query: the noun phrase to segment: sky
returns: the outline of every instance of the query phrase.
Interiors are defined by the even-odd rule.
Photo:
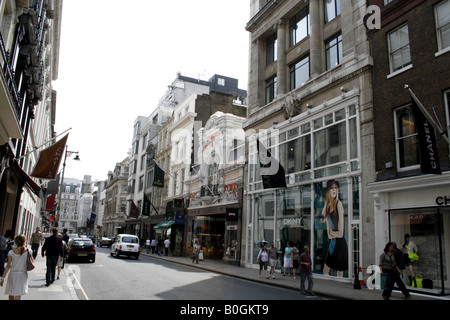
[[[69,151],[78,152],[81,161],[73,161],[74,155],[66,160],[65,177],[83,180],[84,175],[90,175],[93,180],[106,180],[108,171],[113,171],[117,163],[125,159],[131,146],[134,121],[139,116],[149,116],[179,72],[185,76],[207,80],[215,74],[237,78],[241,89],[247,89],[248,69],[249,34],[245,29],[249,16],[250,0],[162,0],[64,0],[63,5],[58,78],[52,85],[57,94],[55,132],[59,134],[71,128],[67,144]]]

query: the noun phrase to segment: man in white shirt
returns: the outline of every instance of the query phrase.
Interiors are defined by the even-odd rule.
[[[165,241],[164,240],[165,255],[165,256],[169,256],[168,255],[170,245],[170,241],[167,237]]]

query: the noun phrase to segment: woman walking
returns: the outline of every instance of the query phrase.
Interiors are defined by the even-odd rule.
[[[287,269],[289,269],[289,275],[291,275],[291,269],[293,266],[293,262],[292,253],[293,249],[290,241],[288,241],[287,246],[285,249],[284,258],[284,262],[283,266],[284,268],[284,272],[283,276],[287,275],[286,274]]]
[[[9,300],[20,300],[22,295],[25,295],[28,291],[28,282],[27,263],[28,255],[33,262],[32,252],[26,248],[26,239],[24,235],[19,235],[15,237],[15,248],[8,253],[8,262],[4,272],[1,279],[0,285],[3,286],[4,280],[9,271],[9,274],[5,289],[5,294],[9,295]]]
[[[269,254],[267,248],[268,247],[264,244],[263,248],[259,251],[259,253],[257,257],[257,260],[259,264],[259,278],[261,278],[261,273],[263,268],[266,272],[266,276],[267,280],[269,277],[268,268]]]
[[[399,276],[400,275],[400,271],[395,261],[395,258],[393,253],[394,249],[394,245],[392,242],[388,242],[385,247],[383,252],[380,257],[379,267],[380,267],[380,275],[386,274],[386,280],[384,288],[382,295],[385,300],[389,300],[395,283],[397,284],[404,295],[406,299],[410,298],[409,292],[406,288]]]

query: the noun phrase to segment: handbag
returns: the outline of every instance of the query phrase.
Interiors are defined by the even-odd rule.
[[[380,289],[383,290],[387,290],[387,280],[388,274],[384,273],[380,275]]]
[[[27,264],[26,262],[27,267],[27,271],[32,271],[35,267],[34,263],[31,261],[31,257],[29,251],[27,251]]]
[[[409,252],[408,256],[411,261],[417,261],[419,258],[417,254],[417,253],[410,251],[412,252]]]

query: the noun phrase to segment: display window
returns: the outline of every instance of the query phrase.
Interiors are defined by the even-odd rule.
[[[187,251],[192,252],[195,240],[199,240],[199,243],[206,257],[215,258],[222,258],[224,254],[225,217],[224,213],[219,215],[209,216],[201,216],[189,217],[188,223],[187,242]]]
[[[398,250],[398,254],[396,258],[397,263],[401,271],[401,277],[403,281],[409,289],[414,290],[425,291],[438,294],[444,294],[450,292],[448,278],[449,268],[448,263],[450,252],[446,248],[450,248],[450,207],[435,207],[433,208],[413,208],[393,210],[389,211],[390,235],[391,241],[396,243]]]

